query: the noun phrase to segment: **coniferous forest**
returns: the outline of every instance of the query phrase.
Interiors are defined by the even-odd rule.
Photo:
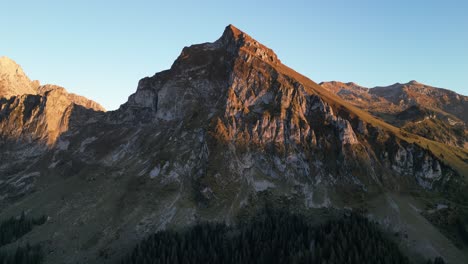
[[[35,225],[40,225],[46,222],[47,218],[44,216],[37,218],[28,218],[23,212],[20,217],[14,218],[16,217],[11,217],[11,218],[0,223],[0,246],[2,246],[12,242],[21,237],[27,233],[32,230]]]
[[[42,263],[44,258],[43,253],[39,245],[29,246],[31,245],[27,244],[23,247],[19,247],[12,251],[0,251],[0,264],[38,264]]]
[[[399,250],[398,246],[381,232],[376,224],[369,222],[366,218],[352,213],[319,225],[312,225],[302,216],[289,213],[285,211],[265,210],[260,214],[249,221],[241,222],[234,226],[228,226],[224,224],[206,223],[198,224],[181,232],[171,231],[161,231],[151,236],[137,245],[131,254],[123,260],[121,264],[178,263],[272,263],[319,263],[336,264],[340,263],[359,264],[370,263],[374,264],[409,263],[408,259]]]
[[[0,222],[0,247],[13,242],[20,238],[32,230],[37,225],[41,225],[46,222],[47,218],[44,216],[37,218],[29,218],[23,213],[18,217],[12,217],[9,219]],[[12,250],[6,250],[2,249],[0,252],[0,264],[38,264],[43,262],[43,254],[40,245],[36,245],[32,246],[27,244],[24,246],[20,246]]]

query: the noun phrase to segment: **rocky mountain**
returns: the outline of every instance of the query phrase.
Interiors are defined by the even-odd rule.
[[[382,222],[390,231],[408,234],[399,241],[415,255],[443,256],[455,263],[468,259],[463,252],[418,213],[424,206],[407,193],[432,194],[461,203],[465,201],[468,152],[409,133],[382,121],[337,96],[281,63],[275,53],[231,24],[217,41],[185,47],[170,69],[140,80],[136,92],[116,111],[102,112],[92,103],[71,97],[61,89],[38,88],[39,95],[24,95],[0,101],[1,140],[0,145],[0,217],[15,216],[26,210],[30,215],[48,215],[49,221],[22,238],[45,246],[47,263],[113,263],[132,248],[140,239],[158,230],[187,225],[202,220],[231,222],[238,212],[264,200],[280,203],[286,201],[298,208],[368,208],[370,217]],[[421,235],[420,228],[426,228],[428,236]]]
[[[401,128],[405,131],[447,144],[463,148],[468,148],[468,129],[467,125],[468,119],[468,96],[461,95],[449,90],[430,86],[414,81],[403,84],[397,83],[389,86],[381,87],[368,88],[360,86],[354,83],[345,83],[333,81],[320,83],[321,86],[337,95],[348,102],[371,113],[377,117],[381,118],[387,122]]]

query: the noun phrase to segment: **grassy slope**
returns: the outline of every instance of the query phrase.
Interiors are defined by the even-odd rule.
[[[370,214],[377,220],[378,220],[391,231],[400,233],[397,239],[404,250],[408,250],[408,255],[415,261],[426,260],[421,257],[430,257],[443,256],[449,263],[458,264],[467,263],[468,259],[468,252],[459,249],[439,230],[420,214],[420,210],[424,210],[424,204],[407,195],[395,194],[384,194],[371,200],[368,205]]]

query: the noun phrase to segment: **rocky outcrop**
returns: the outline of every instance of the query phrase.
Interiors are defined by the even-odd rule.
[[[91,109],[95,111],[99,111],[104,112],[106,111],[104,107],[103,107],[98,103],[85,97],[71,93],[70,93],[64,88],[59,86],[53,85],[43,85],[39,87],[38,88],[38,93],[43,96],[46,96],[52,93],[58,94],[59,96],[63,96],[67,98],[70,102],[88,109]]]

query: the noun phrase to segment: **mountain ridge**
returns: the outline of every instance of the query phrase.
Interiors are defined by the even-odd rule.
[[[50,146],[54,145],[59,136],[64,132],[68,130],[69,122],[73,112],[76,107],[81,107],[98,111],[106,111],[103,107],[97,103],[84,97],[68,92],[65,88],[55,85],[40,85],[39,81],[31,81],[27,76],[19,65],[8,57],[0,57],[0,134],[3,138],[11,140],[23,140],[27,142],[39,141]]]
[[[391,124],[401,128],[410,133],[414,133],[432,140],[439,141],[454,146],[464,148],[468,147],[466,140],[467,136],[467,127],[468,97],[461,95],[449,90],[430,86],[413,81],[403,84],[399,83],[384,87],[380,87],[368,88],[353,84],[337,82],[322,82],[321,86],[354,105],[367,111]],[[401,119],[403,113],[414,106],[421,107],[428,114],[417,120],[411,116],[407,116],[408,119]],[[439,134],[435,132],[444,131]]]

